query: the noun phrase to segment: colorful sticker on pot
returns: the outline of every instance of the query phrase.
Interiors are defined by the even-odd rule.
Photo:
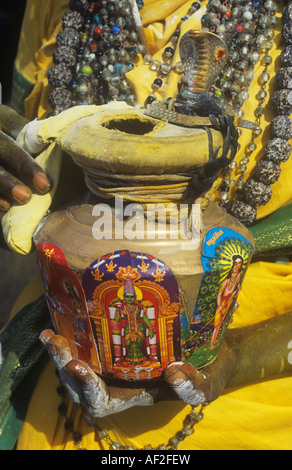
[[[185,345],[186,360],[196,367],[203,367],[215,359],[223,342],[224,334],[229,324],[236,305],[237,298],[247,269],[254,251],[254,246],[247,240],[235,231],[222,227],[217,227],[208,232],[204,240],[201,260],[204,272],[190,328],[189,335]]]
[[[113,252],[99,258],[85,271],[82,282],[98,348],[101,362],[102,372],[118,378],[129,380],[145,380],[160,377],[164,368],[170,363],[180,359],[181,349],[180,305],[178,284],[171,270],[161,261],[150,255],[125,250]]]
[[[63,252],[57,246],[46,243],[39,243],[37,247],[38,261],[42,277],[47,302],[55,331],[66,338],[71,349],[72,357],[86,362],[94,371],[100,373],[100,362],[98,356],[84,293],[82,286],[77,276],[69,266]]]

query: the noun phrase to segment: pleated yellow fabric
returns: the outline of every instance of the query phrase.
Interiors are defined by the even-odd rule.
[[[27,117],[31,120],[37,117],[41,118],[46,115],[48,107],[48,98],[49,88],[46,76],[48,67],[52,66],[52,54],[56,46],[56,36],[61,27],[61,19],[63,15],[68,9],[68,2],[63,0],[55,0],[51,1],[41,0],[37,2],[32,0],[28,0],[26,8],[19,42],[19,46],[15,64],[16,76],[20,75],[30,84],[34,85],[32,92],[25,100],[24,108]],[[17,91],[19,92],[18,86]]]

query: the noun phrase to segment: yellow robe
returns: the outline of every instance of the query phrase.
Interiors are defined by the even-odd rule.
[[[291,434],[292,412],[292,377],[287,374],[281,374],[281,365],[278,376],[273,380],[264,380],[266,371],[262,371],[263,381],[238,389],[226,390],[220,398],[206,408],[204,420],[197,425],[195,434],[187,438],[180,446],[179,450],[232,450],[273,450],[292,449]],[[69,8],[66,0],[28,0],[16,65],[16,72],[21,72],[34,89],[25,102],[26,115],[31,119],[45,117],[48,108],[47,97],[49,89],[46,76],[47,68],[52,65],[51,56],[55,43],[55,36],[60,27],[61,15]],[[278,264],[271,262],[256,262],[250,266],[239,295],[240,307],[236,312],[232,328],[256,323],[264,319],[290,311],[292,303],[292,263]],[[55,375],[53,364],[49,362],[41,374],[30,404],[25,422],[18,440],[18,450],[70,450],[75,448],[72,437],[64,428],[64,420],[57,412],[60,399],[56,392],[58,381]],[[110,433],[113,439],[125,444],[142,447],[151,443],[152,447],[164,443],[181,428],[184,417],[190,410],[189,406],[178,401],[159,403],[149,408],[136,408],[99,420],[99,425]],[[141,12],[146,36],[152,52],[158,59],[170,39],[179,20],[188,10],[193,1],[177,0],[145,0],[145,6]],[[257,217],[262,218],[292,201],[292,157],[286,162],[281,164],[281,175],[279,181],[272,186],[273,194],[272,200],[265,206],[259,208]],[[87,425],[78,406],[69,404],[69,414],[76,428],[83,436],[82,446],[88,449],[107,449],[106,442],[100,440],[97,432]],[[143,103],[150,92],[154,74],[141,62],[129,75],[129,79],[135,87],[139,102]],[[246,119],[254,120],[254,110],[258,104],[255,96],[259,90],[258,78],[264,68],[260,63],[255,66],[255,77],[249,89],[250,98],[243,106]],[[273,76],[279,64],[278,58],[281,48],[281,34],[279,25],[270,54],[274,60],[268,71]],[[238,163],[245,155],[245,149],[251,138],[251,132],[244,129],[239,141],[240,149],[236,157]],[[261,158],[265,144],[269,137],[268,131],[256,139],[257,148],[256,161]],[[175,95],[176,84],[172,80],[161,90],[160,99]],[[186,30],[200,26],[201,10],[182,27]],[[268,126],[273,116],[272,109],[267,105],[262,121],[262,128]],[[246,180],[255,166],[255,161],[252,157],[244,176]],[[217,198],[220,181],[218,180],[210,193],[210,197]],[[28,289],[26,293],[37,298],[41,291],[34,287],[33,294]],[[27,303],[25,296],[16,306],[16,310]],[[287,357],[292,347],[290,342],[287,346]],[[29,27],[33,17],[35,28]],[[202,9],[208,3],[203,0]],[[234,178],[241,176],[239,171]]]

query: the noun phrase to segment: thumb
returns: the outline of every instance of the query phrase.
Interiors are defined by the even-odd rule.
[[[176,362],[169,365],[165,370],[165,378],[167,382],[173,389],[180,399],[184,402],[190,405],[195,406],[206,403],[208,401],[206,395],[207,389],[206,376],[200,372],[190,364],[181,362]]]
[[[196,406],[205,403],[209,403],[215,400],[220,396],[227,385],[231,376],[233,375],[237,365],[237,359],[231,348],[223,342],[217,357],[211,364],[199,370],[195,368],[192,364],[185,362],[178,362],[170,364],[165,371],[165,378],[168,383],[185,403]]]

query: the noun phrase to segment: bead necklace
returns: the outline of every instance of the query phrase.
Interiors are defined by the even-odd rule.
[[[149,66],[150,70],[157,72],[157,78],[153,82],[151,86],[152,88],[152,92],[147,98],[145,102],[145,107],[157,100],[157,95],[156,97],[155,92],[162,88],[163,84],[163,78],[167,75],[173,71],[179,74],[183,75],[184,71],[183,66],[181,61],[179,61],[173,65],[172,60],[175,52],[175,48],[179,39],[181,31],[181,24],[188,20],[193,14],[201,8],[201,2],[196,0],[191,6],[187,14],[183,16],[180,20],[179,24],[173,35],[171,40],[173,45],[167,45],[163,53],[164,62],[160,62],[152,57],[151,54],[146,54],[144,57],[144,63]],[[187,90],[184,87],[183,76],[181,81],[178,85],[179,90],[178,97],[185,98],[184,92]]]
[[[266,203],[272,195],[269,186],[256,185],[253,189],[253,182],[248,182],[245,188],[244,179],[244,174],[252,154],[256,149],[255,139],[262,131],[260,125],[264,110],[263,105],[267,95],[265,89],[270,79],[267,68],[273,60],[268,54],[272,46],[271,41],[274,35],[273,29],[277,20],[275,14],[278,6],[272,1],[263,2],[259,0],[250,1],[236,0],[232,2],[215,0],[209,1],[207,12],[202,18],[202,25],[206,28],[215,33],[224,40],[229,50],[229,62],[215,84],[209,90],[217,100],[218,104],[224,109],[227,103],[232,106],[239,117],[243,117],[242,105],[249,97],[248,91],[250,83],[254,77],[253,68],[260,59],[262,51],[264,55],[262,61],[265,66],[260,77],[261,89],[257,97],[259,105],[256,109],[256,119],[253,127],[252,138],[246,149],[246,154],[238,164],[233,159],[227,171],[223,169],[223,178],[218,203],[244,224],[250,226],[256,219],[257,213],[255,208],[250,205],[246,206],[246,210],[244,214],[239,210],[237,201],[241,194],[235,192],[243,190],[249,200],[259,205]],[[255,167],[262,184],[266,177],[267,164],[261,162]],[[278,179],[280,172],[274,168],[274,172],[269,179],[269,185]],[[237,181],[231,177],[234,170],[240,171],[240,175]],[[228,201],[232,190],[232,198],[235,202],[233,205]]]
[[[133,4],[128,0],[102,0],[91,4],[85,0],[70,0],[70,10],[62,17],[62,29],[57,35],[56,39],[57,47],[53,55],[54,66],[49,70],[48,80],[53,89],[49,96],[49,102],[54,114],[58,114],[66,109],[77,105],[88,104],[100,105],[115,100],[125,101],[132,106],[135,102],[135,97],[127,80],[125,74],[134,67],[134,63],[138,60],[138,55],[147,51],[139,36],[139,25],[137,25]],[[143,7],[143,1],[137,0],[138,7]]]
[[[277,116],[272,120],[270,127],[270,133],[272,138],[266,144],[263,158],[256,164],[254,173],[245,184],[243,184],[233,203],[228,207],[228,211],[245,225],[250,226],[255,222],[257,215],[257,207],[265,205],[271,199],[272,193],[270,186],[278,180],[281,172],[280,163],[285,161],[289,158],[291,151],[291,146],[288,140],[292,138],[292,122],[289,116],[292,111],[292,106],[289,102],[289,96],[292,76],[290,64],[292,64],[291,59],[291,51],[289,56],[289,45],[291,50],[292,38],[290,30],[292,22],[292,8],[290,4],[284,8],[282,19],[283,24],[282,37],[286,47],[281,54],[281,61],[283,66],[276,74],[276,90],[271,99],[271,104]],[[259,127],[264,110],[263,106],[266,96],[265,88],[270,78],[267,72],[267,67],[272,59],[267,54],[264,58],[264,70],[262,76],[262,86],[258,95],[259,105],[256,110],[256,114]],[[253,140],[252,141],[251,152],[257,148]]]
[[[272,61],[269,51],[271,47],[271,42],[267,40],[263,44],[262,50],[263,54],[262,60],[263,70],[260,76],[260,80],[261,88],[256,97],[259,103],[259,104],[255,110],[255,128],[252,132],[252,137],[250,142],[245,149],[245,155],[240,162],[238,166],[235,161],[231,163],[229,174],[224,178],[222,186],[222,192],[220,196],[221,203],[225,203],[227,199],[227,193],[233,180],[232,179],[232,171],[235,170],[240,171],[240,176],[236,183],[236,189],[242,190],[244,186],[244,173],[251,158],[257,147],[255,141],[255,139],[262,133],[261,122],[264,110],[263,104],[264,105],[267,95],[266,88],[269,83],[271,77],[268,73],[268,68]],[[272,28],[267,31],[268,38],[271,39],[274,34]],[[248,91],[246,90],[247,97],[248,99]],[[250,70],[250,74],[254,74]],[[259,55],[257,51],[256,56]]]
[[[208,6],[208,13],[202,17],[202,25],[224,39],[229,51],[229,61],[222,76],[218,78],[213,91],[217,97],[221,98],[219,102],[223,107],[225,102],[232,105],[237,115],[239,114],[243,103],[249,98],[248,91],[249,86],[254,76],[253,71],[255,65],[260,59],[260,52],[264,43],[268,40],[265,37],[265,31],[273,26],[273,18],[268,15],[270,10],[262,7],[262,1],[234,0],[231,5],[224,1],[222,4],[219,0],[212,0]],[[269,29],[272,35],[273,30]],[[269,38],[268,31],[266,36]]]
[[[225,35],[224,40],[229,47],[230,55],[230,62],[212,90],[223,108],[225,100],[235,107],[234,108],[239,117],[243,117],[241,106],[249,97],[248,91],[250,83],[254,76],[253,67],[260,59],[260,52],[264,54],[262,60],[264,68],[260,77],[261,89],[257,96],[259,104],[255,111],[255,124],[252,134],[252,138],[246,149],[246,154],[239,163],[232,161],[228,170],[223,177],[218,203],[245,225],[249,226],[256,220],[257,212],[254,206],[266,204],[271,197],[271,189],[268,185],[277,181],[281,171],[273,165],[261,161],[257,165],[255,171],[259,180],[256,184],[252,178],[245,186],[244,179],[244,173],[250,160],[251,156],[256,149],[255,139],[261,134],[261,121],[264,111],[263,105],[267,96],[265,89],[271,78],[266,70],[272,61],[269,51],[272,47],[271,40],[274,35],[273,29],[277,20],[275,14],[278,6],[272,1],[263,2],[258,0],[252,2],[236,0],[232,3],[231,11],[227,9],[230,5],[215,0],[208,5],[208,12],[202,19],[203,24],[220,36]],[[244,196],[249,203],[246,207],[238,203],[239,198],[243,199]],[[231,177],[235,169],[240,175],[237,181]],[[268,165],[271,175],[267,180],[267,169]],[[235,39],[230,35],[233,30],[235,31]],[[228,200],[232,191],[232,204]],[[234,81],[232,85],[231,77]]]
[[[126,78],[126,73],[132,69],[140,54],[144,55],[144,63],[149,65],[150,70],[157,72],[157,77],[152,84],[152,92],[145,101],[145,106],[149,105],[156,99],[155,92],[163,86],[163,78],[173,71],[179,74],[183,74],[183,67],[180,61],[173,65],[172,60],[175,50],[173,46],[167,46],[164,51],[162,63],[153,59],[149,53],[145,39],[139,42],[138,22],[133,11],[135,7],[135,0],[114,0],[110,2],[104,0],[90,4],[86,1],[78,2],[72,0],[70,4],[71,10],[65,14],[62,20],[62,30],[56,37],[57,48],[54,52],[53,57],[54,65],[48,75],[49,84],[54,87],[49,96],[49,102],[54,114],[58,114],[64,110],[80,104],[104,104],[113,100],[126,101],[129,105],[134,105],[136,99]],[[201,7],[200,1],[192,3],[190,10],[180,21],[182,23]],[[173,45],[178,41],[180,30],[178,27],[172,38]],[[138,7],[142,8],[144,3],[140,0],[136,0]]]
[[[177,450],[179,445],[185,440],[185,438],[194,434],[194,426],[203,420],[204,416],[204,410],[208,404],[206,403],[198,407],[200,408],[196,411],[196,407],[192,406],[190,413],[188,413],[184,420],[182,429],[177,432],[174,436],[170,438],[167,444],[162,444],[154,448],[149,444],[140,449],[132,446],[124,445],[112,439],[108,433],[98,425],[94,418],[89,415],[86,410],[82,408],[83,413],[87,424],[98,432],[99,438],[105,441],[110,450]],[[75,446],[77,450],[87,450],[82,445],[82,434],[74,429],[74,424],[67,415],[68,408],[66,402],[67,395],[65,386],[64,386],[61,381],[57,388],[57,393],[61,398],[61,402],[58,408],[59,414],[65,419],[64,426],[65,430],[71,433]],[[55,374],[59,377],[58,370]]]

